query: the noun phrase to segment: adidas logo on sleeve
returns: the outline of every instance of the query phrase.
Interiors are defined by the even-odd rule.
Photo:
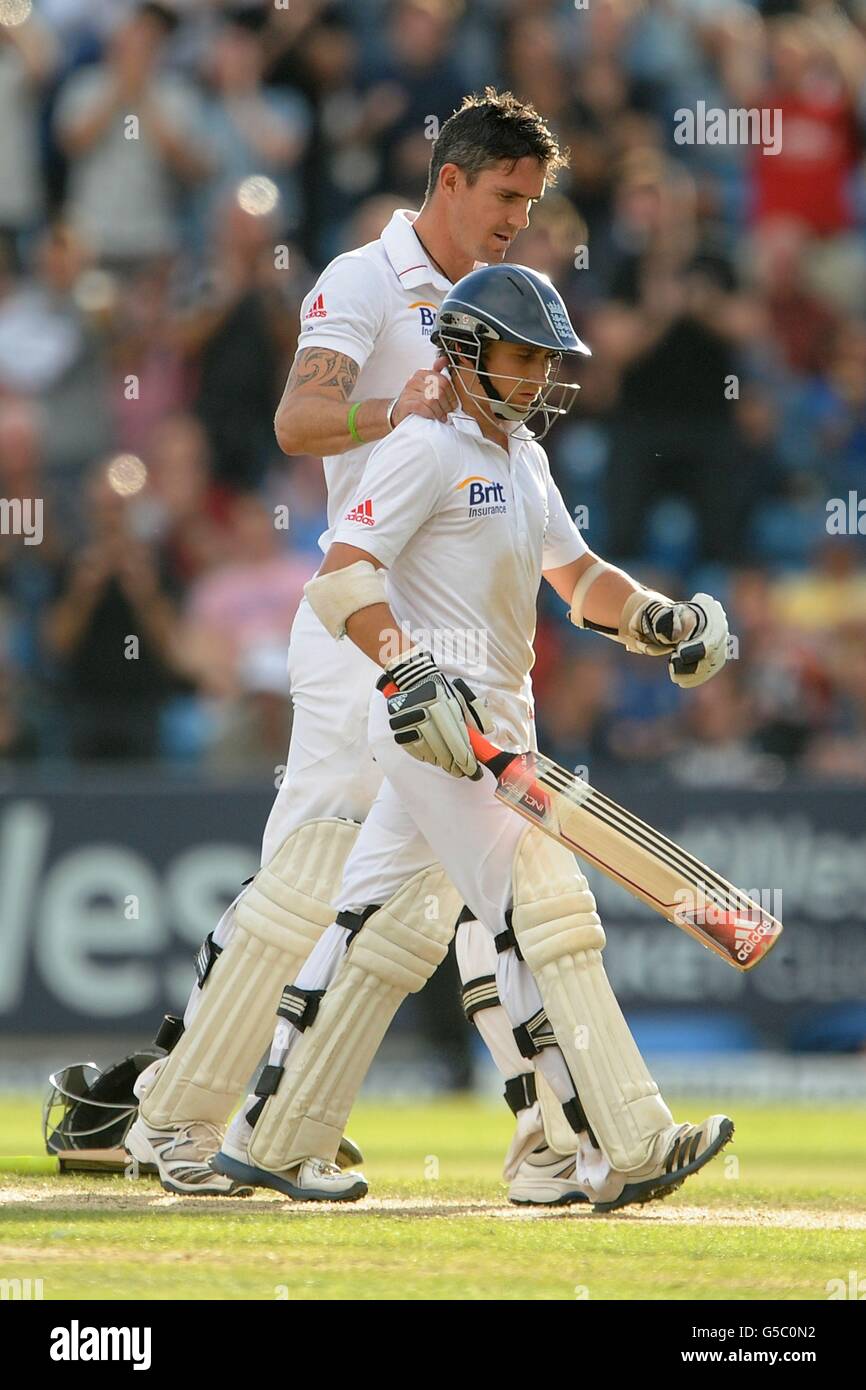
[[[327,317],[327,312],[325,306],[323,293],[319,293],[314,301],[304,316],[304,321]]]
[[[345,516],[344,520],[351,522],[355,522],[370,526],[375,525],[371,499],[368,499],[349,510]]]

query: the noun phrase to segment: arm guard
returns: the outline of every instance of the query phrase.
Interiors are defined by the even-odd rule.
[[[377,569],[368,561],[363,560],[325,575],[317,575],[304,586],[304,593],[319,621],[336,640],[345,636],[347,620],[355,613],[369,606],[387,602],[383,570]]]

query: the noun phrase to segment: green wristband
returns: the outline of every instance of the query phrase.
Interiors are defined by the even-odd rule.
[[[349,409],[347,420],[347,425],[350,435],[357,444],[362,445],[366,442],[358,434],[355,422],[356,416],[361,406],[362,402],[355,402]]]

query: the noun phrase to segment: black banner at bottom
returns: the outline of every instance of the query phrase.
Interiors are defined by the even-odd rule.
[[[853,1316],[821,1302],[792,1301],[664,1303],[648,1301],[593,1302],[558,1329],[557,1361],[570,1342],[582,1358],[591,1357],[619,1373],[630,1367],[659,1374],[712,1366],[810,1367],[824,1377],[855,1355],[862,1341],[862,1324]],[[312,1331],[308,1311],[303,1321],[262,1318],[259,1302],[233,1302],[230,1321],[217,1330],[208,1312],[196,1317],[195,1307],[210,1309],[211,1304],[123,1301],[109,1307],[106,1303],[34,1302],[16,1307],[16,1335],[26,1337],[28,1371],[32,1373],[80,1363],[98,1374],[100,1367],[149,1373],[191,1383],[206,1383],[206,1377],[225,1373],[227,1359],[236,1355],[247,1359],[253,1346],[260,1371],[270,1355],[283,1367],[289,1355],[296,1374],[300,1370]],[[495,1335],[484,1348],[487,1370],[503,1341]],[[425,1339],[424,1360],[429,1375],[431,1344]],[[363,1282],[359,1280],[358,1301],[363,1302]],[[444,1366],[457,1348],[443,1354]]]

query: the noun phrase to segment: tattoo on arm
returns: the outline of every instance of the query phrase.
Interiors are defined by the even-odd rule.
[[[313,348],[308,348],[298,353],[291,370],[286,390],[292,390],[311,385],[322,388],[335,388],[340,394],[341,399],[348,400],[359,375],[359,367],[351,358],[335,351]]]

